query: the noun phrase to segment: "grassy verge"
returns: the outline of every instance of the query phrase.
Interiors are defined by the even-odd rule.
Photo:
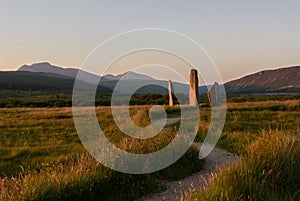
[[[263,100],[259,102],[229,102],[228,107],[226,120],[223,132],[218,142],[218,146],[239,155],[241,159],[238,164],[233,165],[227,169],[215,175],[212,179],[208,181],[208,187],[203,191],[194,194],[192,200],[299,200],[300,178],[300,154],[299,134],[300,132],[300,100],[285,100],[281,101]],[[201,117],[200,128],[198,132],[197,138],[198,142],[203,140],[207,131],[210,121],[210,109],[204,108],[201,112]]]
[[[300,165],[300,136],[288,135],[278,132],[265,132],[262,136],[258,137],[256,141],[247,147],[246,153],[241,158],[238,164],[232,166],[216,175],[215,177],[208,181],[208,187],[203,191],[196,193],[191,200],[210,200],[214,201],[219,200],[259,200],[263,201],[288,200],[300,200]]]

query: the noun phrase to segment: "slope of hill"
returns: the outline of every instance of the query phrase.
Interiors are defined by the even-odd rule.
[[[155,79],[149,76],[142,74],[140,74],[130,71],[127,72],[122,74],[117,75],[107,74],[103,76],[104,79],[109,80],[120,80],[122,77],[122,80],[155,80]]]
[[[47,62],[43,62],[41,63],[37,63],[30,65],[23,65],[16,71],[40,72],[38,73],[49,73],[66,76],[67,77],[76,78],[79,69],[73,68],[64,68],[56,66],[53,65]],[[88,79],[98,79],[99,77],[100,76],[81,70],[80,70],[83,76],[86,80],[83,81],[88,81]]]
[[[17,71],[21,71],[38,72],[51,73],[65,76],[74,78],[76,77],[79,70],[79,69],[73,68],[66,68],[55,66],[47,62],[43,62],[39,63],[35,63],[31,65],[24,65],[20,67]],[[102,77],[105,80],[110,80],[108,81],[116,80],[120,80],[123,76],[123,80],[154,80],[152,77],[145,75],[129,71],[122,74],[117,75],[107,74]],[[89,76],[99,78],[99,76],[85,71],[80,69],[83,73],[88,75],[86,76]]]
[[[145,84],[150,83],[150,85],[143,87],[136,92],[138,94],[148,93],[152,93],[164,95],[168,93],[167,89],[168,87],[168,82],[164,80],[157,80],[147,75],[137,73],[131,71],[121,74],[117,75],[107,74],[101,77],[100,85],[112,91],[115,87],[118,81],[122,79],[122,93],[130,93],[130,87],[137,87],[144,83]],[[21,66],[18,70],[18,72],[22,72],[26,71],[27,72],[48,73],[55,74],[58,76],[62,76],[65,78],[76,78],[79,69],[71,68],[64,68],[53,65],[47,62],[43,62],[41,63],[36,63],[29,66],[25,65]],[[173,85],[175,93],[189,94],[188,93],[189,86],[185,84],[174,82]],[[81,70],[83,74],[84,79],[81,81],[87,82],[90,80],[99,79],[100,76],[86,72]],[[206,87],[200,87],[200,93],[206,93]],[[154,86],[156,85],[164,86],[162,87]],[[29,85],[25,82],[25,86]]]
[[[293,67],[281,68],[274,70],[267,70],[255,73],[226,83],[225,86],[227,94],[232,95],[236,94],[273,93],[291,93],[300,92],[300,66]],[[5,88],[10,88],[7,86],[12,86],[21,88],[25,88],[29,86],[33,89],[45,88],[53,90],[67,87],[69,91],[79,70],[80,69],[72,68],[64,68],[52,65],[46,62],[29,65],[31,66],[25,65],[21,66],[18,70],[19,73],[26,71],[29,72],[35,72],[35,78],[26,79],[24,78],[8,79],[4,77],[17,76],[21,74],[12,75],[13,71],[9,73],[11,74],[1,75],[1,83],[0,87]],[[122,93],[130,93],[130,87],[137,87],[144,83],[145,84],[149,83],[149,87],[144,87],[136,92],[139,94],[144,93],[152,93],[164,95],[167,94],[167,90],[168,84],[166,80],[157,80],[149,76],[129,71],[119,75],[113,75],[109,74],[102,76],[100,84],[102,87],[103,91],[113,91],[119,80],[122,79]],[[173,82],[173,85],[175,93],[188,94],[189,86],[181,83]],[[90,80],[99,79],[100,76],[83,71],[82,71],[84,79],[81,81],[88,82]],[[208,86],[201,86],[199,89],[199,94],[206,94]],[[55,83],[49,83],[53,81],[54,77],[56,77]],[[31,74],[26,74],[27,77],[34,76]],[[164,87],[154,87],[154,85],[159,85]],[[58,86],[62,83],[62,86]]]
[[[37,72],[15,71],[9,71],[7,72],[0,72],[0,90],[29,90],[44,91],[63,92],[61,91],[68,92],[72,92],[75,79],[74,78],[56,74],[51,73]],[[111,90],[102,86],[97,89],[101,92],[111,92]],[[85,82],[85,86],[89,85]]]
[[[272,70],[267,70],[248,75],[236,80],[230,81],[225,84],[227,94],[234,94],[269,93],[274,92],[272,93],[289,92],[300,92],[300,66],[295,66],[293,67],[289,67]]]
[[[74,77],[76,76],[78,71],[77,69],[69,68],[63,68],[52,65],[50,63],[46,62],[41,62],[43,63],[37,63],[30,65],[24,65],[19,68],[18,71],[24,71],[35,72],[39,72],[52,73],[66,76],[70,77]]]

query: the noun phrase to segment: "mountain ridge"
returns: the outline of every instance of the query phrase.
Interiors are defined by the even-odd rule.
[[[106,80],[120,80],[121,78],[124,80],[134,79],[153,80],[155,79],[147,75],[135,73],[136,72],[129,71],[122,74],[117,75],[107,74],[103,76],[95,75],[97,74],[90,73],[81,69],[73,68],[66,68],[53,65],[48,62],[39,62],[41,63],[36,63],[29,65],[23,65],[17,69],[17,71],[21,71],[38,72],[52,73],[62,75],[69,77],[76,78],[78,72],[81,71],[81,73],[85,74],[89,77],[90,76],[97,76],[98,78],[102,78]]]
[[[263,70],[255,73],[249,74],[234,80],[229,81],[224,84],[227,94],[244,94],[267,93],[294,92],[300,92],[300,66],[292,66],[290,67],[286,67],[268,70]],[[81,71],[86,79],[93,78],[101,79],[103,85],[108,88],[113,89],[121,78],[123,82],[129,86],[133,86],[138,80],[142,80],[146,82],[156,81],[165,87],[167,87],[166,80],[156,80],[150,76],[129,71],[122,74],[117,75],[107,74],[101,77],[97,75],[86,72],[81,70]],[[17,71],[24,71],[37,72],[52,73],[64,76],[75,78],[77,74],[80,69],[72,68],[64,68],[52,65],[47,62],[43,62],[30,65],[24,65],[20,67]],[[175,88],[178,93],[185,93],[188,89],[188,85],[174,82]],[[202,86],[200,94],[206,94],[208,86]],[[165,93],[164,89],[157,93]],[[151,91],[149,88],[145,92]]]

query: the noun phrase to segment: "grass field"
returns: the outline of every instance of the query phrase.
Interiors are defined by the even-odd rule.
[[[145,175],[127,175],[115,172],[99,164],[86,153],[77,135],[72,118],[71,108],[1,108],[0,113],[0,150],[1,196],[1,200],[80,200],[84,199],[97,200],[130,200],[137,199],[143,195],[159,191],[164,187],[158,185],[157,180],[162,179],[170,180],[184,177],[200,169],[204,162],[197,160],[197,151],[191,149],[178,161],[170,167],[157,173]],[[197,192],[192,199],[201,200],[220,198],[219,200],[280,200],[298,198],[300,185],[299,180],[299,144],[300,118],[300,100],[269,101],[255,102],[229,102],[226,121],[223,133],[217,145],[241,156],[241,161],[235,166],[218,174],[213,181],[208,181],[209,186],[205,192]],[[97,107],[97,113],[99,122],[108,138],[121,148],[133,152],[152,152],[163,147],[171,141],[176,134],[178,124],[167,127],[155,138],[143,143],[138,140],[131,141],[135,146],[128,147],[126,143],[129,139],[125,135],[121,134],[114,124],[108,124],[113,119],[107,107]],[[149,106],[131,107],[132,118],[139,126],[145,126],[150,122],[147,113]],[[210,110],[207,106],[201,109],[201,119],[196,141],[203,141],[210,122]],[[181,113],[179,108],[168,108],[168,117],[174,117]]]
[[[101,165],[87,154],[75,130],[71,108],[11,108],[9,109],[0,109],[0,124],[1,130],[0,141],[1,145],[0,170],[2,179],[0,184],[1,192],[0,200],[106,200],[130,200],[138,198],[146,194],[159,191],[162,187],[157,183],[157,179],[173,180],[185,177],[200,170],[203,164],[198,158],[198,151],[192,148],[175,163],[164,170],[146,175],[131,175],[115,172]],[[169,143],[174,138],[179,125],[168,126],[160,133],[146,143],[125,136],[112,122],[113,118],[108,107],[98,107],[97,112],[99,122],[108,139],[122,149],[136,153],[144,153],[157,151]],[[150,123],[147,113],[149,106],[140,106],[130,108],[131,117],[136,124],[143,127]],[[169,110],[169,116],[173,115],[175,111]],[[176,114],[179,109],[175,109]]]
[[[213,201],[218,200],[258,200],[263,201],[267,200],[271,201],[280,200],[300,200],[300,100],[287,100],[285,101],[271,101],[236,103],[228,103],[228,109],[227,118],[222,136],[218,142],[219,146],[231,152],[237,153],[240,157],[240,161],[226,169],[214,175],[212,179],[207,181],[208,185],[204,191],[193,190],[197,191],[187,200],[209,200]],[[209,120],[209,111],[203,110],[202,125],[207,125],[199,131],[197,140],[202,140],[208,126]]]

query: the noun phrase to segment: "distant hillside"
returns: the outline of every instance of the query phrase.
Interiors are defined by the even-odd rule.
[[[67,92],[72,92],[75,78],[65,76],[51,73],[37,72],[15,71],[10,71],[6,72],[0,72],[0,90],[27,90],[40,91]],[[105,87],[101,86],[98,90],[100,92],[111,92],[111,90]],[[89,85],[88,83],[84,83],[85,87]]]
[[[137,73],[130,71],[122,74],[116,75],[108,74],[104,75],[101,79],[100,85],[107,89],[113,91],[118,82],[122,77],[122,93],[129,93],[131,87],[137,87],[144,83],[150,83],[150,85],[141,88],[135,92],[138,94],[151,93],[164,95],[168,93],[167,89],[168,87],[168,82],[165,80],[157,80],[147,75]],[[23,65],[16,71],[21,72],[25,72],[46,73],[58,76],[63,76],[63,78],[73,78],[77,77],[78,69],[74,68],[64,68],[53,65],[47,62],[41,62],[43,63],[38,63],[30,65]],[[175,93],[188,94],[189,86],[181,83],[173,82],[173,86]],[[88,82],[88,80],[100,79],[100,76],[83,71],[82,71],[84,79],[82,81]],[[207,90],[206,86],[199,88],[199,94],[206,94]],[[36,83],[34,88],[38,88],[38,84]],[[155,84],[159,85],[164,87],[155,86]],[[29,83],[25,83],[26,87]]]
[[[20,67],[17,71],[41,72],[56,74],[74,78],[76,77],[79,70],[79,69],[73,68],[66,68],[55,66],[47,62],[40,62],[42,63],[37,63],[30,65],[24,65]],[[109,81],[120,80],[123,76],[123,80],[153,80],[155,79],[149,76],[129,71],[122,74],[116,75],[108,74],[103,76],[102,78]],[[100,76],[90,73],[80,69],[82,72],[83,73],[88,75],[89,76],[99,78]]]
[[[267,70],[248,75],[236,80],[231,81],[226,83],[225,86],[227,94],[240,94],[263,93],[283,93],[296,92],[300,92],[300,66],[291,67],[281,68],[273,70]]]
[[[20,67],[17,71],[39,72],[42,73],[49,73],[66,76],[67,77],[76,78],[79,69],[73,68],[64,68],[56,66],[53,65],[47,62],[43,62],[41,63],[37,63],[30,65],[24,65]],[[87,81],[89,79],[97,79],[100,77],[96,75],[82,70],[81,71],[86,80],[83,81]]]
[[[300,66],[296,66],[271,70],[267,70],[245,76],[239,79],[225,83],[226,93],[230,95],[241,94],[279,93],[296,93],[300,92]],[[24,65],[19,68],[17,72],[21,73],[30,72],[38,74],[23,74],[27,76],[14,79],[7,79],[11,76],[18,76],[21,74],[13,74],[13,71],[5,75],[2,73],[1,83],[0,87],[5,88],[11,88],[8,86],[14,86],[14,88],[27,88],[31,86],[32,90],[39,89],[39,88],[55,90],[56,88],[60,90],[65,88],[72,89],[72,85],[79,69],[73,68],[64,68],[52,65],[46,62],[29,65]],[[119,92],[125,93],[130,93],[129,89],[133,87],[136,88],[143,84],[147,84],[150,86],[145,86],[135,92],[138,94],[149,93],[165,95],[167,92],[168,85],[167,80],[157,80],[149,76],[129,71],[122,74],[116,75],[107,74],[102,77],[100,83],[103,91],[113,91],[118,81],[122,78],[122,88]],[[175,94],[188,94],[189,86],[178,82],[173,82],[173,86]],[[100,78],[100,76],[83,71],[82,71],[84,79],[81,81],[86,82]],[[201,86],[199,89],[199,94],[207,94],[207,86]],[[35,77],[33,78],[26,79],[31,76]],[[154,86],[159,85],[164,87]],[[55,76],[55,81],[53,80]]]
[[[122,74],[117,75],[107,74],[102,77],[106,80],[114,81],[119,80],[122,78],[122,80],[155,80],[155,79],[151,77],[146,75],[140,74],[130,71]]]

